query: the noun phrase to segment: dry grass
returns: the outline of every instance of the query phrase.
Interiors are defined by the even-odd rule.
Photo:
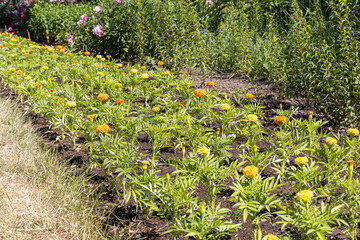
[[[91,201],[84,202],[91,194],[86,188],[86,179],[82,176],[72,176],[60,165],[58,160],[49,152],[45,152],[40,148],[39,139],[34,133],[30,123],[24,121],[24,117],[14,106],[10,101],[0,99],[0,239],[103,239],[97,219],[93,217],[90,205]]]

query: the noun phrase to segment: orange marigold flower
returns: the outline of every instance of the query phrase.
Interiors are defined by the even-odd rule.
[[[163,66],[165,64],[161,61],[159,61],[156,63],[160,66]]]
[[[62,48],[63,50],[63,46],[59,45],[58,47],[57,45],[57,49],[61,50]]]
[[[97,125],[96,128],[96,132],[98,133],[102,133],[100,134],[108,132],[110,129],[111,128],[107,125],[106,124],[102,125]]]
[[[79,55],[83,55],[83,53],[82,52],[78,52]]]
[[[159,112],[160,110],[160,108],[158,107],[153,107],[152,110],[154,112]]]
[[[123,104],[124,103],[124,99],[122,99],[118,98],[114,100],[116,104]]]
[[[91,53],[87,51],[85,52],[84,53],[85,56],[89,56]]]
[[[141,69],[144,70],[146,69],[146,66],[141,66]]]
[[[34,85],[34,87],[39,87],[40,85],[39,81],[38,83],[37,81]]]
[[[58,51],[61,53],[65,53],[65,48],[64,50],[63,48]]]
[[[106,55],[106,59],[107,57],[108,59],[111,58],[111,55]]]
[[[354,160],[349,160],[345,162],[350,166],[348,167],[352,167],[355,162]]]
[[[199,97],[203,97],[206,96],[207,93],[206,90],[202,89],[196,89],[194,92],[195,95]]]
[[[107,69],[105,68],[110,68],[110,66],[109,65],[105,65],[104,68]]]
[[[17,75],[22,75],[23,73],[23,71],[22,70],[18,70],[14,73]]]
[[[165,71],[164,74],[166,76],[170,75],[171,74],[170,71]]]
[[[274,118],[274,122],[277,124],[279,124],[286,123],[288,119],[284,116],[277,116]]]
[[[48,52],[53,53],[54,50],[52,48],[48,48]]]
[[[53,100],[57,101],[61,99],[60,98],[59,96],[55,96],[54,98],[53,96]]]
[[[55,92],[57,90],[55,89],[50,89],[51,92]]]
[[[101,101],[105,101],[109,99],[109,95],[105,93],[101,94],[100,93],[97,97],[98,100]]]
[[[120,83],[115,83],[115,87],[120,88],[124,86]]]
[[[259,171],[259,169],[255,166],[248,166],[243,169],[243,174],[248,177],[251,178],[253,178],[258,175]]]
[[[255,96],[253,94],[249,93],[247,94],[245,94],[245,98],[249,100],[253,98]]]
[[[207,81],[209,82],[206,82],[206,86],[207,86],[211,87],[215,85],[215,82],[211,81]]]

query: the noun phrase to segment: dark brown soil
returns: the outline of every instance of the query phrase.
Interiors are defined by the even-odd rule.
[[[83,146],[84,139],[80,138],[77,139],[77,146],[75,150],[71,139],[67,137],[62,141],[60,137],[60,132],[49,128],[45,118],[31,113],[26,116],[32,121],[35,132],[43,139],[44,147],[53,149],[58,154],[59,158],[67,160],[67,164],[72,171],[81,172],[86,172],[90,179],[89,182],[92,186],[97,186],[102,194],[100,203],[95,210],[98,215],[103,217],[105,222],[104,227],[112,239],[170,239],[171,235],[161,235],[161,233],[169,229],[170,224],[169,222],[155,215],[150,216],[149,219],[145,219],[145,214],[140,210],[137,211],[133,202],[122,206],[120,198],[109,189],[110,182],[104,178],[104,175],[100,168],[89,169],[87,163],[89,155]],[[309,107],[300,99],[282,99],[277,92],[276,88],[262,79],[253,82],[249,82],[240,75],[231,75],[216,75],[210,79],[216,82],[214,89],[226,93],[230,96],[234,89],[254,94],[256,98],[261,98],[261,104],[267,108],[264,109],[265,117],[269,120],[261,122],[269,132],[276,126],[272,120],[275,115],[271,109],[278,108],[280,102],[285,110],[293,106],[300,108],[295,117],[303,118],[307,118],[310,111],[314,112],[314,117],[319,119],[324,117],[314,109]],[[270,233],[277,234],[290,235],[292,239],[299,239],[299,231],[294,227],[288,226],[281,230],[280,219],[273,219],[273,222],[265,222],[261,223],[261,228],[264,235]],[[221,203],[222,207],[231,209],[234,203],[229,200],[233,190],[228,186],[221,191],[216,200],[216,204]],[[230,237],[234,239],[247,240],[253,239],[252,232],[250,229],[250,225],[247,221],[237,233]],[[178,157],[182,155],[173,148],[164,148],[159,158],[160,162],[173,157]],[[144,136],[139,136],[139,153],[150,153],[152,148],[150,143]],[[17,100],[17,95],[2,86],[0,92],[0,96]],[[276,191],[280,195],[293,195],[296,193],[288,186],[283,186]],[[161,174],[171,173],[174,169],[168,166],[159,165],[155,168],[161,171]],[[196,193],[200,200],[208,197],[206,192],[202,186],[199,186]],[[193,78],[196,87],[201,87],[204,82],[196,74]],[[343,239],[342,234],[337,231],[332,234],[329,239]],[[274,174],[272,169],[266,168],[261,174],[265,176],[270,176]],[[237,152],[233,151],[232,161],[238,160]],[[23,109],[27,106],[22,103],[17,103],[19,109]],[[240,143],[242,139],[238,137],[233,144],[236,145]],[[235,223],[241,222],[240,216],[235,216]],[[331,130],[333,126],[327,125],[326,129]],[[187,239],[183,234],[179,239]],[[264,146],[259,146],[260,150]]]

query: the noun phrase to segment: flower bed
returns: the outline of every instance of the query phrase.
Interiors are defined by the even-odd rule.
[[[161,61],[151,70],[146,66],[118,63],[108,55],[91,57],[91,52],[74,53],[60,46],[43,46],[7,33],[2,33],[0,37],[0,58],[3,63],[0,67],[3,83],[21,96],[26,96],[30,110],[45,117],[52,128],[60,130],[59,140],[71,137],[74,148],[86,148],[89,154],[88,168],[100,168],[105,178],[111,182],[112,190],[119,195],[119,205],[134,203],[138,211],[144,211],[147,217],[156,214],[166,221],[170,227],[164,232],[175,236],[181,234],[198,239],[218,239],[224,236],[236,236],[236,231],[252,231],[254,239],[289,239],[300,236],[304,239],[326,239],[336,228],[352,239],[356,239],[360,198],[359,174],[356,168],[360,147],[357,129],[349,129],[346,135],[338,135],[320,131],[325,122],[314,119],[312,113],[306,120],[293,118],[296,109],[275,109],[274,129],[267,131],[262,125],[266,120],[255,95],[242,93],[233,99],[211,89],[217,82],[209,82],[201,89],[192,88],[192,82],[181,73],[172,73],[164,68]],[[263,223],[273,223],[272,232],[262,232]],[[139,148],[142,140],[151,142],[146,152]],[[280,227],[292,226],[298,230],[293,233],[282,231]],[[85,143],[79,143],[79,137],[85,138]],[[172,154],[164,157],[165,150]]]

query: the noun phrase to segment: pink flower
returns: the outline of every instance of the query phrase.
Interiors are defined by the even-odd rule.
[[[77,23],[77,25],[81,25],[82,24],[86,21],[87,17],[86,13],[85,15],[84,13],[81,17],[81,18]]]
[[[121,0],[114,0],[115,3],[121,4]]]
[[[21,12],[21,18],[25,17],[24,16],[23,12]]]
[[[73,38],[71,34],[69,34],[68,37],[68,41],[71,45],[73,42]]]
[[[85,14],[84,13],[81,17],[81,21],[84,22],[87,20],[87,15]]]
[[[93,30],[93,34],[99,37],[101,37],[103,33],[102,29],[101,31],[102,27],[101,25],[98,25],[94,27]]]
[[[95,14],[102,10],[103,9],[99,6],[96,6],[93,10]]]
[[[13,31],[13,30],[10,26],[8,29],[9,32]]]
[[[14,26],[17,26],[19,24],[16,22],[15,21]]]
[[[207,6],[210,7],[214,4],[213,1],[206,1]]]

